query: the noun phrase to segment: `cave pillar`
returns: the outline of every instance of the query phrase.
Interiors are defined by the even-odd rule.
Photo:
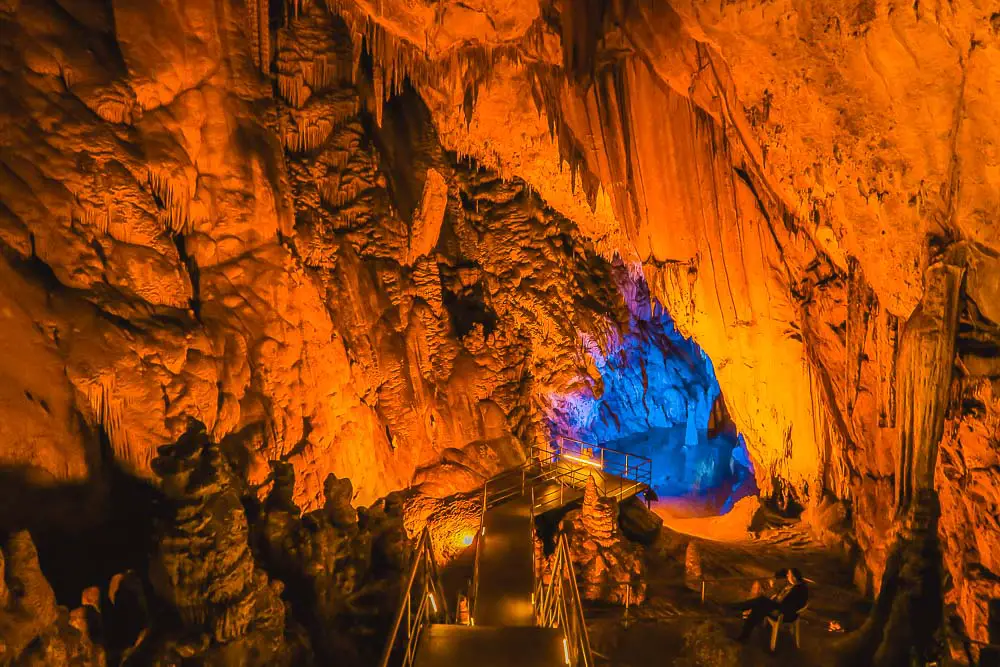
[[[901,335],[896,373],[897,397],[897,425],[899,429],[899,445],[896,480],[896,495],[897,511],[905,511],[920,491],[932,490],[938,446],[943,434],[946,407],[948,402],[954,362],[960,293],[964,271],[961,267],[939,263],[929,267],[925,275],[925,291],[921,301],[905,324]]]

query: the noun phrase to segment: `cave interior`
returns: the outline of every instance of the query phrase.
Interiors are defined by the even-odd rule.
[[[1000,665],[1000,14],[989,2],[572,0],[0,0],[0,665],[343,665],[347,667],[678,665],[981,666]],[[747,599],[773,614],[741,616],[732,610]],[[782,605],[806,589],[809,604]]]

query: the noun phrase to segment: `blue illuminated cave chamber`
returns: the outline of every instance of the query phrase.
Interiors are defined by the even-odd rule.
[[[702,513],[724,513],[740,498],[757,492],[746,445],[729,417],[710,358],[695,343],[679,333],[666,310],[651,301],[642,275],[622,278],[619,284],[630,310],[629,330],[615,341],[583,341],[600,374],[601,380],[570,395],[552,398],[552,431],[588,442],[650,457],[653,462],[653,487],[660,500],[682,499]]]

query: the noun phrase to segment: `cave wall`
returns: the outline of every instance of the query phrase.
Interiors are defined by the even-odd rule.
[[[746,436],[762,492],[811,503],[828,494],[849,503],[863,560],[858,583],[877,589],[893,537],[899,466],[911,455],[896,416],[924,412],[925,405],[902,405],[897,385],[911,371],[899,369],[900,339],[940,264],[965,271],[958,308],[956,372],[939,375],[933,393],[951,395],[936,488],[945,502],[939,529],[950,581],[944,593],[974,637],[985,640],[984,606],[994,593],[988,556],[1000,536],[987,521],[976,519],[975,549],[962,518],[997,495],[993,477],[978,464],[998,447],[993,397],[998,377],[996,204],[998,192],[995,109],[1000,31],[997,12],[981,3],[793,3],[585,2],[541,3],[536,22],[504,43],[471,40],[448,55],[465,76],[439,77],[420,87],[446,145],[532,183],[550,205],[571,215],[602,252],[641,262],[654,295],[665,304],[679,326],[712,357],[734,420]],[[424,78],[445,57],[380,27],[377,17],[365,24],[365,3],[344,2],[357,30],[367,26],[407,56],[399,66]],[[977,486],[979,497],[959,504],[958,479]],[[919,447],[933,467],[936,441]]]
[[[195,417],[234,455],[251,486],[267,483],[270,460],[286,460],[299,471],[295,500],[306,510],[322,502],[322,482],[330,472],[353,479],[359,504],[415,482],[431,495],[453,493],[518,460],[530,439],[544,437],[540,399],[593,381],[580,334],[600,343],[629,318],[611,277],[611,265],[580,238],[572,222],[549,207],[521,180],[502,179],[445,153],[419,100],[410,91],[383,108],[375,82],[357,68],[360,49],[335,13],[319,3],[299,7],[262,42],[259,20],[243,3],[18,3],[2,8],[3,34],[17,35],[3,50],[2,310],[14,333],[4,339],[4,474],[41,489],[79,485],[99,491],[109,464],[154,483],[149,466],[158,446],[174,441]],[[5,521],[24,523],[32,512],[12,499]],[[277,70],[273,88],[258,68],[266,55]],[[433,467],[448,451],[451,478]]]
[[[353,478],[360,503],[434,474],[427,468],[445,449],[487,445],[457,467],[500,460],[542,433],[544,398],[599,382],[585,339],[607,341],[629,318],[608,277],[614,256],[643,271],[653,294],[713,361],[730,413],[747,440],[761,492],[814,503],[827,494],[850,503],[865,579],[877,587],[894,531],[891,515],[908,450],[897,416],[913,412],[897,385],[900,344],[937,266],[960,267],[953,375],[945,362],[933,383],[944,425],[934,483],[943,504],[939,532],[951,582],[945,593],[974,638],[985,639],[985,605],[995,595],[997,526],[983,510],[997,498],[1000,259],[997,230],[1000,24],[995,8],[972,2],[731,2],[715,7],[686,1],[441,2],[435,9],[405,0],[353,0],[196,3],[8,0],[0,4],[1,46],[0,315],[14,332],[2,342],[0,405],[4,469],[37,487],[97,480],[104,460],[146,477],[157,446],[176,439],[192,416],[248,452],[244,473],[255,484],[266,480],[268,459],[285,458],[300,468],[299,502],[316,507],[327,471]],[[491,171],[482,173],[453,158],[471,157]],[[430,113],[430,123],[406,86],[414,86]]]

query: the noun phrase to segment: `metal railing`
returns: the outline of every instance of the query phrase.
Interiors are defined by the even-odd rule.
[[[569,493],[582,490],[593,472],[606,473],[593,475],[600,495],[621,500],[651,485],[652,461],[646,457],[590,444],[564,436],[557,436],[553,445],[541,447],[532,446],[527,461],[518,467],[504,472],[488,480],[483,486],[480,523],[476,538],[473,577],[469,585],[470,623],[475,623],[480,573],[480,557],[485,539],[485,518],[488,510],[510,499],[530,493],[532,518],[555,506],[560,507],[580,496],[569,497]],[[537,485],[554,482],[559,489],[541,493],[536,492]]]
[[[621,500],[637,493],[644,487],[652,487],[652,461],[648,457],[601,446],[560,435],[555,437],[550,445],[539,447],[532,446],[529,459],[542,467],[551,466],[568,471],[584,471],[584,475],[572,474],[554,479],[585,485],[590,472],[595,472],[594,477],[601,495]]]
[[[534,600],[536,623],[539,627],[556,628],[563,630],[563,648],[566,664],[572,667],[593,667],[594,663],[580,597],[566,536],[560,535],[551,562],[552,566],[549,581],[545,582],[543,577],[536,576]]]
[[[476,546],[474,560],[473,578],[470,584],[469,596],[470,624],[475,625],[476,606],[478,599],[480,560],[480,556],[485,538],[485,521],[486,513],[489,504],[488,499],[488,491],[489,481],[483,486],[483,495],[481,509],[480,524],[475,538],[476,542]]]
[[[387,667],[391,664],[403,667],[410,667],[414,661],[421,631],[435,619],[445,622],[449,621],[446,599],[440,583],[428,529],[425,527],[421,533],[417,543],[406,586],[403,591],[397,613],[380,662],[380,667]],[[405,645],[399,643],[404,617],[406,622],[405,629]],[[392,661],[401,656],[401,661]]]

